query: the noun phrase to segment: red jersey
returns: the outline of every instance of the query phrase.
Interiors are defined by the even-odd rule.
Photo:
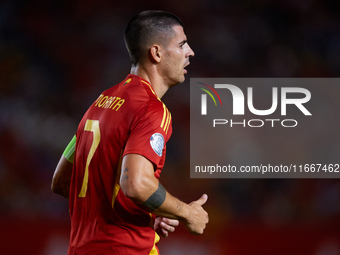
[[[131,200],[127,198],[121,190],[119,184],[122,157],[131,153],[143,155],[155,165],[155,177],[159,178],[165,160],[166,148],[165,144],[172,134],[171,115],[167,108],[157,96],[149,83],[138,76],[129,74],[122,82],[103,92],[87,111],[79,124],[76,136],[77,137],[70,191],[69,206],[71,218],[71,227],[70,244],[68,254],[158,254],[157,244],[159,237],[153,229],[154,216],[135,205]]]

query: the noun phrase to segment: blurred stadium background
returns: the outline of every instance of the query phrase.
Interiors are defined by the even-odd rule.
[[[210,215],[210,222],[203,236],[192,236],[181,226],[168,238],[161,241],[160,246],[162,255],[196,254],[200,255],[217,254],[243,255],[252,254],[273,254],[340,255],[340,181],[336,179],[224,179],[198,180],[189,178],[189,77],[338,77],[340,73],[340,2],[336,0],[256,0],[240,1],[214,0],[160,1],[58,0],[1,0],[0,8],[0,254],[53,255],[66,254],[70,224],[67,201],[49,191],[51,178],[62,151],[75,132],[80,119],[87,108],[103,90],[124,79],[130,69],[130,63],[123,39],[125,27],[130,18],[142,10],[151,9],[161,9],[175,13],[183,20],[190,45],[196,54],[189,67],[186,82],[169,91],[163,98],[173,116],[173,136],[168,145],[167,163],[161,177],[162,184],[173,194],[188,202],[196,199],[204,192],[210,196],[206,207]],[[339,141],[327,141],[331,150],[319,150],[337,160],[340,150]],[[279,153],[289,153],[290,147],[282,147]],[[304,150],[312,149],[306,146],[299,145]],[[340,108],[340,104],[333,107],[335,111]]]

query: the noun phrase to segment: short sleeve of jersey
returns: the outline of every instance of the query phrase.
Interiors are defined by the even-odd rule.
[[[127,141],[123,155],[132,154],[132,153],[141,155],[145,157],[158,166],[161,160],[165,153],[165,146],[168,139],[169,139],[171,126],[171,115],[164,104],[159,101],[154,100],[147,103],[143,108],[139,110],[135,120],[132,125],[131,132]]]

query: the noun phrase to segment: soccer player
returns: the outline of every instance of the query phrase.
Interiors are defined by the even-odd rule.
[[[161,99],[168,89],[184,81],[189,58],[195,56],[188,44],[181,20],[172,14],[161,11],[145,11],[134,17],[129,23],[125,32],[125,42],[132,61],[131,72],[123,81],[103,92],[85,113],[79,125],[75,136],[65,150],[56,168],[52,182],[52,188],[54,192],[69,198],[69,208],[71,220],[71,230],[68,254],[134,254],[160,254],[157,245],[160,235],[165,236],[174,231],[180,220],[192,234],[202,234],[208,221],[208,215],[202,206],[207,200],[206,193],[199,199],[187,204],[169,194],[159,181],[160,174],[165,162],[166,144],[172,132],[171,115]]]

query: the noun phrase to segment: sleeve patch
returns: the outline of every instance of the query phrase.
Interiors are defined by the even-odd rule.
[[[162,156],[162,154],[164,146],[164,138],[162,134],[158,133],[154,133],[150,138],[150,144],[155,153],[159,156]]]

